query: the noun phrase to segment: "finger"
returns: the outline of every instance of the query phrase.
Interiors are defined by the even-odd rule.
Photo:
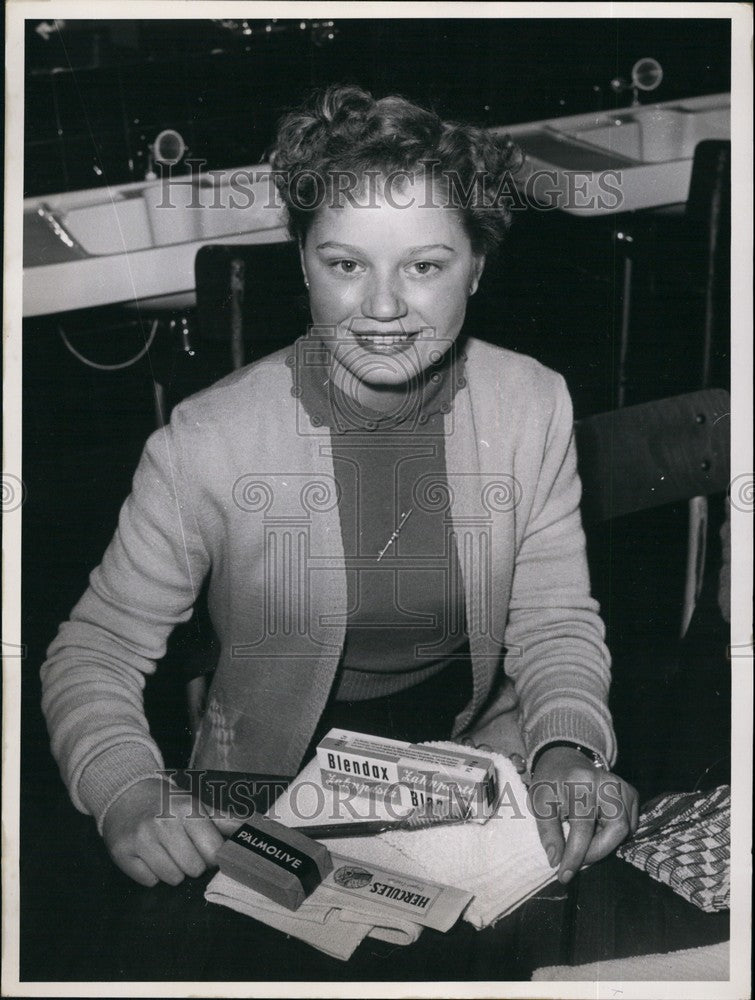
[[[564,839],[560,816],[561,804],[557,786],[555,782],[543,781],[534,781],[530,786],[528,794],[530,811],[535,818],[541,842],[552,867],[556,867],[560,862],[564,848]]]
[[[599,807],[599,820],[602,814],[604,819],[610,821],[621,817],[625,820],[627,831],[632,833],[636,830],[639,820],[639,795],[633,786],[614,775],[608,774],[600,781],[600,793],[598,797]]]
[[[633,790],[630,806],[630,834],[634,835],[639,825],[639,799],[635,791]]]
[[[610,854],[626,837],[629,832],[629,816],[623,812],[619,817],[599,823],[590,844],[584,860],[584,864],[591,864]]]
[[[605,795],[600,796],[601,807],[598,812],[598,826],[585,859],[585,864],[591,864],[612,852],[628,835],[637,825],[639,809],[637,793],[631,785],[620,782],[618,788],[614,785],[613,792],[620,790],[619,798],[614,793],[609,797]],[[604,791],[609,785],[605,784],[603,787]]]
[[[569,882],[575,873],[582,867],[595,831],[595,815],[586,817],[574,817],[569,820],[569,832],[558,872],[558,878],[563,883]]]
[[[174,862],[181,871],[191,877],[198,877],[206,870],[206,863],[197,849],[185,827],[177,823],[173,823],[169,828],[161,828],[161,842]]]
[[[160,880],[172,885],[178,885],[183,879],[185,874],[176,863],[168,852],[158,840],[154,839],[144,846],[139,855],[141,859],[147,866]]]
[[[113,855],[113,859],[122,872],[141,885],[150,888],[157,884],[159,880],[151,870],[140,858],[132,856],[121,856]]]
[[[551,819],[535,818],[541,842],[551,867],[554,868],[558,866],[563,855],[565,845],[561,821],[557,818]]]
[[[187,821],[185,828],[195,847],[203,860],[205,866],[216,864],[216,854],[225,839],[213,820],[207,817],[193,818]]]

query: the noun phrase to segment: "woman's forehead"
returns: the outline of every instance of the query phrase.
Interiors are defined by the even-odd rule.
[[[377,197],[368,201],[325,203],[315,212],[308,236],[316,246],[324,242],[342,242],[356,245],[376,241],[392,245],[418,245],[445,244],[456,250],[467,248],[469,241],[457,210],[435,203],[414,186],[407,184],[402,190],[386,197]]]

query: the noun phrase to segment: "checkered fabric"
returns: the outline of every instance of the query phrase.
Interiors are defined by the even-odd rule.
[[[640,817],[640,824],[634,837],[619,848],[616,854],[658,881],[668,885],[685,899],[707,912],[728,909],[730,896],[730,786],[723,785],[708,793],[670,794],[655,800]]]

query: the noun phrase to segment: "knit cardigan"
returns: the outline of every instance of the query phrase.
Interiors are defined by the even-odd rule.
[[[328,427],[313,426],[292,387],[291,369],[310,347],[306,339],[236,372],[175,407],[169,424],[149,437],[114,536],[83,595],[49,647],[42,670],[43,704],[54,754],[76,807],[96,817],[99,827],[110,804],[129,787],[164,766],[142,707],[144,683],[162,657],[172,628],[188,619],[203,579],[210,572],[209,610],[222,649],[190,763],[199,768],[282,774],[296,774],[331,692],[344,642],[347,617],[346,576]],[[611,667],[597,605],[590,595],[569,395],[562,377],[530,358],[472,339],[465,344],[467,383],[445,416],[447,477],[451,499],[447,530],[455,535],[464,587],[474,695],[455,721],[453,737],[470,735],[506,753],[521,752],[530,763],[538,749],[553,740],[570,740],[597,751],[611,764],[617,751],[607,704]]]

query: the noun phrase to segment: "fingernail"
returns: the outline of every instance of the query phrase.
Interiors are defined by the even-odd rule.
[[[570,881],[574,874],[572,870],[566,868],[559,877],[560,881],[565,884]]]
[[[553,867],[557,864],[557,853],[555,845],[551,845],[547,848],[546,853],[548,858],[549,864]]]

